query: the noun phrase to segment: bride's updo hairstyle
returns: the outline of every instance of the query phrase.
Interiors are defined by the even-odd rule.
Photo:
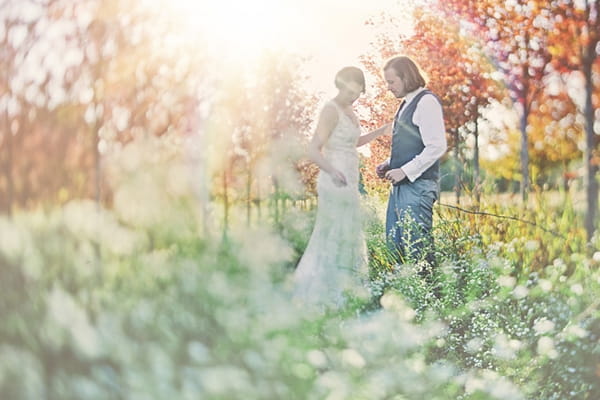
[[[336,88],[341,89],[351,83],[356,83],[360,85],[361,89],[361,93],[365,93],[365,79],[364,74],[361,69],[351,66],[342,68],[340,71],[338,71],[335,77],[335,84]]]

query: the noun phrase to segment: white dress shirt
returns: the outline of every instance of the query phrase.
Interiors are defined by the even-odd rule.
[[[424,146],[423,151],[401,167],[402,170],[410,181],[413,182],[432,165],[443,156],[447,149],[447,145],[442,107],[436,98],[430,94],[426,94],[420,100],[413,115],[413,123],[419,128]],[[398,114],[399,119],[403,112],[418,93],[426,89],[420,88],[407,94],[404,99],[404,105]]]

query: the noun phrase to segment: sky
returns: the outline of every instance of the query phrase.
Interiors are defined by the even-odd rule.
[[[364,25],[368,19],[380,17],[383,13],[398,18],[409,9],[408,4],[417,0],[362,0],[358,1],[340,0],[136,0],[139,7],[152,9],[175,17],[171,20],[178,25],[177,34],[183,33],[190,43],[203,43],[197,49],[206,50],[226,65],[231,62],[240,65],[255,58],[266,50],[280,51],[301,57],[304,61],[307,91],[323,98],[330,97],[335,94],[333,78],[337,71],[347,65],[360,66],[359,57],[373,50],[370,44],[385,27],[380,25]],[[75,24],[55,24],[46,27],[45,38],[37,43],[11,83],[16,91],[29,80],[44,81],[47,71],[54,76],[61,77],[70,66],[79,64],[84,54],[78,49],[72,49],[69,53],[67,43],[54,38],[76,28]],[[43,14],[42,5],[34,0],[16,2],[6,10],[16,13],[24,20],[36,20]],[[59,84],[52,88],[50,101],[54,106],[64,100],[66,94]],[[44,102],[44,96],[32,90],[27,94],[28,100]],[[14,28],[11,32],[15,47],[25,35],[24,27],[20,37]],[[77,12],[78,21],[82,19],[89,22],[90,13],[84,14],[81,6]],[[37,59],[45,54],[48,46],[56,47],[55,52],[43,60]],[[0,37],[5,34],[0,23]]]
[[[348,65],[359,65],[358,57],[370,50],[370,42],[374,40],[381,29],[376,26],[366,26],[364,21],[385,12],[398,17],[407,9],[407,0],[381,0],[359,1],[337,0],[232,0],[209,1],[198,3],[197,0],[172,0],[170,4],[181,13],[183,19],[199,30],[199,34],[208,38],[212,51],[223,56],[229,54],[234,57],[251,57],[264,49],[280,49],[307,58],[306,64],[307,74],[311,77],[307,83],[309,90],[326,93],[334,90],[332,82],[334,74],[342,67]]]
[[[371,17],[377,17],[383,12],[394,12],[402,1],[393,0],[356,1],[352,2],[340,0],[325,0],[321,3],[317,0],[310,0],[305,3],[305,18],[306,24],[312,24],[314,28],[305,30],[304,38],[300,32],[301,39],[298,43],[299,52],[306,54],[310,58],[307,64],[307,69],[310,74],[314,90],[334,91],[333,76],[342,67],[348,65],[355,65],[359,66],[358,57],[372,49],[370,43],[375,39],[380,30],[373,26],[365,26],[365,21]]]

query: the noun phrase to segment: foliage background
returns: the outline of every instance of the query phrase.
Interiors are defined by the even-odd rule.
[[[303,58],[292,52],[264,51],[243,63],[216,56],[209,37],[191,37],[169,9],[141,1],[6,0],[0,3],[0,305],[0,397],[10,399],[153,399],[175,398],[238,399],[594,399],[600,397],[599,240],[597,231],[598,99],[598,1],[477,1],[415,2],[408,10],[414,25],[407,31],[399,17],[386,13],[364,21],[382,33],[360,59],[370,86],[356,107],[366,131],[390,120],[396,106],[379,74],[384,59],[401,52],[415,57],[430,77],[430,87],[443,99],[450,150],[443,160],[442,196],[435,209],[435,246],[439,266],[430,282],[420,280],[418,263],[395,265],[385,247],[382,222],[387,186],[373,174],[374,166],[387,157],[390,140],[381,137],[363,153],[361,173],[371,275],[366,298],[349,298],[345,308],[312,314],[290,301],[290,277],[310,235],[314,217],[316,168],[304,158],[304,149],[323,98],[307,90]]]

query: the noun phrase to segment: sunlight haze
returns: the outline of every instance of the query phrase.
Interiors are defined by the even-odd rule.
[[[370,44],[381,30],[376,26],[364,25],[369,18],[375,18],[386,12],[398,18],[408,10],[406,3],[398,0],[379,0],[368,2],[349,2],[341,0],[308,0],[304,1],[286,0],[222,1],[218,2],[198,3],[193,1],[177,0],[169,4],[189,27],[191,33],[199,35],[207,40],[210,51],[222,58],[231,60],[250,59],[267,50],[281,51],[298,55],[306,59],[309,89],[318,92],[333,91],[332,76],[344,65],[359,65],[358,57],[371,49]],[[161,0],[146,0],[150,2],[156,2]]]

